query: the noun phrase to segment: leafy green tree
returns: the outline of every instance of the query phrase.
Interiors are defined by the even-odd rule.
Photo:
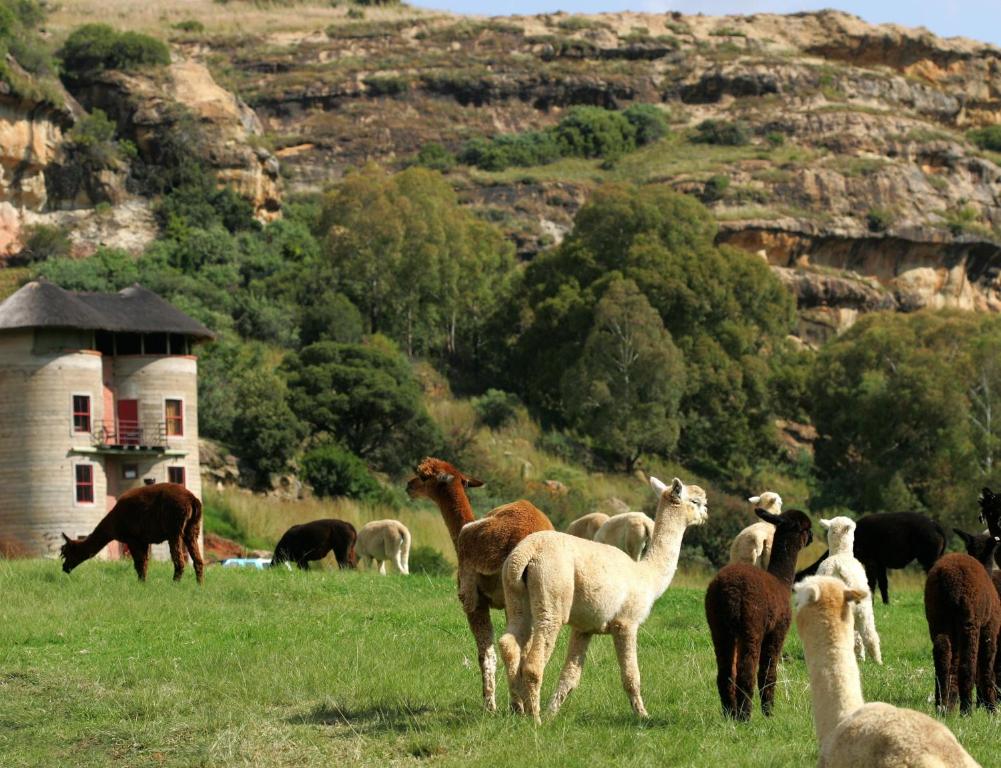
[[[623,115],[635,129],[637,145],[642,146],[653,142],[667,135],[668,129],[667,122],[664,111],[652,104],[641,103],[632,105],[623,111]]]
[[[301,323],[300,340],[304,346],[322,340],[346,343],[360,343],[363,335],[363,323],[361,314],[348,298],[342,294],[327,291],[314,298],[314,302],[303,310]]]
[[[317,433],[326,433],[357,455],[388,471],[398,471],[425,455],[441,443],[440,433],[424,409],[421,390],[407,362],[403,357],[372,345],[341,344],[322,340],[286,357],[284,368],[287,373],[293,411]]]
[[[324,443],[310,450],[303,456],[302,465],[304,479],[313,486],[314,491],[320,496],[333,497],[341,496],[363,500],[377,500],[382,494],[382,488],[369,471],[364,462],[349,451],[334,443]]]
[[[245,373],[236,387],[235,394],[238,405],[232,424],[232,444],[238,448],[240,458],[256,473],[259,484],[263,484],[269,474],[285,472],[305,433],[305,427],[289,407],[287,390],[283,379],[272,371],[264,369],[256,369]]]
[[[94,23],[78,27],[69,35],[59,52],[65,74],[72,79],[78,80],[93,76],[105,70],[130,71],[145,68],[167,66],[170,62],[169,48],[164,42],[144,34],[128,31],[119,31],[105,24]]]
[[[581,106],[571,108],[555,129],[556,138],[564,155],[584,157],[604,157],[623,154],[633,150],[636,145],[636,128],[623,113],[598,107]]]
[[[589,437],[594,447],[630,472],[643,454],[667,455],[675,446],[680,432],[679,403],[685,389],[685,370],[679,353],[659,316],[632,280],[617,280],[609,285],[594,310],[594,321],[578,363],[563,377],[564,403],[567,421],[581,433]]]

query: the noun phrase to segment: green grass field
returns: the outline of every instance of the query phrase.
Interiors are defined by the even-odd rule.
[[[189,569],[182,584],[171,583],[169,566],[156,563],[145,586],[136,581],[129,564],[88,562],[67,577],[54,561],[0,562],[0,766],[221,766],[438,765],[442,766],[577,765],[805,766],[815,764],[816,751],[802,648],[793,629],[786,645],[774,718],[765,720],[757,709],[750,724],[725,723],[718,711],[711,644],[703,615],[701,587],[677,586],[666,592],[640,633],[640,663],[649,722],[637,722],[621,689],[612,644],[606,637],[594,641],[581,684],[557,718],[537,728],[524,718],[482,712],[474,646],[457,603],[453,579],[335,572],[258,572],[208,569],[205,588],[199,590]],[[876,605],[886,666],[863,666],[865,696],[931,713],[932,668],[920,590],[897,588],[892,606]],[[970,718],[949,717],[946,722],[983,766],[995,766],[1001,719],[979,712]],[[565,650],[561,643],[548,669],[543,694],[551,691]],[[506,685],[499,683],[499,701],[506,703]]]

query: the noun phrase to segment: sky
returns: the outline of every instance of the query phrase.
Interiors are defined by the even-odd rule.
[[[561,10],[571,13],[595,13],[628,10],[657,13],[671,10],[686,13],[703,13],[708,15],[749,14],[759,12],[787,13],[832,7],[855,14],[872,23],[892,22],[905,26],[924,26],[940,36],[965,36],[1001,45],[1001,0],[850,0],[725,0],[572,0],[504,0],[500,2],[486,2],[480,0],[408,0],[415,6],[479,15],[533,14]]]

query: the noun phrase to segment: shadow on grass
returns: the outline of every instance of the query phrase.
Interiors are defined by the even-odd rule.
[[[306,713],[288,719],[289,723],[296,724],[345,727],[357,733],[367,735],[393,733],[404,734],[425,728],[430,725],[454,727],[470,723],[477,717],[466,707],[460,704],[444,708],[435,708],[422,704],[411,704],[404,702],[378,702],[362,707],[341,706],[335,703],[319,703]]]

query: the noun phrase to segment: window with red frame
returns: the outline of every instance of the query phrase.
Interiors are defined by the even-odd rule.
[[[73,395],[73,426],[74,432],[90,433],[91,428],[90,395]]]
[[[94,503],[94,498],[93,465],[87,464],[76,464],[75,469],[76,502],[81,503]]]
[[[184,486],[185,484],[185,467],[176,467],[172,466],[168,468],[168,482]]]
[[[166,433],[169,436],[183,436],[184,432],[183,417],[183,401],[179,399],[167,399],[165,402],[165,411]]]

